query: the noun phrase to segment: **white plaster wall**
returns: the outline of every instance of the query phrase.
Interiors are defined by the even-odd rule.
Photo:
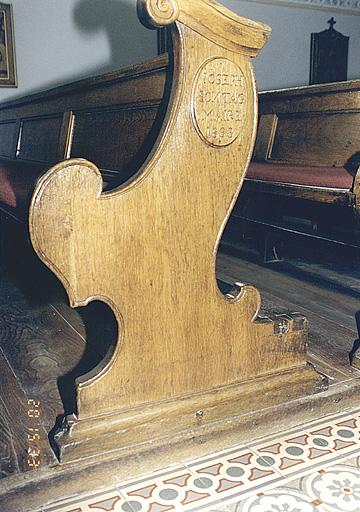
[[[143,61],[156,54],[156,33],[143,28],[137,20],[136,11],[136,0],[8,0],[13,4],[18,78],[18,89],[0,88],[0,101],[19,96],[95,74],[113,70],[129,64]],[[226,6],[244,16],[270,24],[273,29],[273,35],[261,54],[254,62],[260,90],[308,84],[310,51],[310,33],[326,29],[329,17],[335,13],[319,10],[272,5],[243,0],[222,0]],[[349,78],[360,78],[360,16],[336,13],[336,28],[350,37],[349,64]]]
[[[344,34],[350,36],[348,70],[348,79],[360,78],[360,15],[337,13],[321,10],[264,4],[252,1],[232,0],[223,0],[224,5],[243,16],[267,23],[272,27],[272,35],[269,41],[261,53],[254,61],[259,90],[265,90],[309,84],[310,52],[311,33],[321,31],[328,28],[327,20],[333,15],[337,21],[335,28]]]
[[[0,101],[64,83],[88,76],[114,70],[130,64],[140,62],[156,54],[156,32],[144,28],[138,21],[136,11],[136,0],[5,0],[13,5],[15,39],[18,81],[18,89],[0,88]]]

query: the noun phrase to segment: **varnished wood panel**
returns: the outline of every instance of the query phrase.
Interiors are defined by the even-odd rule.
[[[54,88],[0,104],[0,121],[31,117],[35,115],[52,115],[73,110],[84,110],[109,106],[139,104],[150,102],[159,103],[163,99],[166,76],[168,69],[168,55],[164,54],[141,64],[133,65],[126,68],[102,75],[88,78]]]
[[[277,115],[273,114],[264,114],[259,117],[258,129],[256,141],[253,155],[253,159],[259,161],[264,161],[268,159],[272,149],[274,141],[278,119]]]
[[[15,145],[14,145],[17,129],[17,125],[16,121],[10,121],[8,122],[4,122],[0,123],[0,156],[3,157],[10,158],[14,157],[15,149]]]
[[[279,114],[288,113],[308,112],[331,111],[352,111],[360,109],[360,80],[354,80],[345,82],[308,86],[296,87],[271,91],[266,91],[259,93],[259,106],[261,114],[275,113]]]
[[[71,152],[71,157],[86,157],[96,163],[100,169],[111,170],[121,173],[138,152],[142,150],[141,159],[146,158],[146,148],[141,148],[152,127],[158,112],[158,108],[154,106],[139,108],[126,108],[117,110],[84,112],[74,113],[74,125]]]
[[[172,29],[174,56],[173,87],[164,124],[154,148],[134,179],[121,188],[101,194],[102,179],[94,164],[83,160],[69,160],[50,169],[37,184],[30,209],[30,230],[32,243],[38,255],[64,284],[73,308],[99,298],[112,307],[119,326],[119,335],[112,357],[77,382],[77,414],[70,416],[56,437],[62,461],[94,456],[100,447],[104,452],[118,448],[139,450],[141,444],[163,434],[185,436],[186,429],[213,432],[240,406],[240,396],[247,396],[244,412],[251,410],[253,379],[265,379],[274,404],[287,397],[318,392],[326,388],[327,381],[306,364],[306,320],[300,315],[257,318],[260,302],[258,292],[250,285],[237,285],[224,297],[217,288],[214,271],[218,243],[242,183],[253,147],[256,128],[256,96],[254,75],[249,56],[257,53],[259,44],[269,32],[267,27],[230,14],[215,2],[200,1],[205,11],[199,25],[199,5],[185,0],[169,3],[168,10],[151,1],[138,0],[139,11],[145,23],[160,26],[177,20]],[[223,44],[229,24],[233,27],[229,41]],[[253,44],[248,47],[248,34],[253,34]]]
[[[58,150],[63,118],[62,114],[51,117],[40,117],[28,119],[23,119],[21,123],[20,140],[17,157],[22,160],[26,160],[51,163],[58,159]]]
[[[326,112],[322,113],[291,115],[283,115],[279,116],[273,144],[269,156],[269,160],[284,162],[291,164],[343,166],[360,149],[360,112],[332,113]]]
[[[73,311],[68,306],[65,292],[56,278],[39,262],[28,243],[25,226],[11,219],[7,219],[2,230],[2,240],[6,245],[3,266],[7,273],[0,276],[0,345],[9,363],[20,380],[25,391],[38,397],[43,403],[42,409],[44,424],[49,432],[53,428],[58,415],[73,412],[75,407],[75,398],[74,387],[76,378],[94,367],[104,358],[109,346],[115,340],[114,323],[107,307],[99,308],[95,303],[85,310]]]
[[[20,162],[35,163],[41,166],[68,158],[71,153],[71,145],[74,141],[74,150],[72,154],[84,158],[91,158],[102,167],[105,180],[117,184],[127,179],[141,164],[152,147],[158,130],[151,124],[157,116],[156,126],[160,129],[164,111],[162,104],[166,105],[167,91],[171,76],[167,54],[142,64],[128,67],[122,70],[83,80],[44,92],[35,94],[0,105],[0,132],[3,125],[0,141],[4,148],[3,156]],[[78,114],[77,131],[73,130],[74,121],[73,110]],[[17,136],[20,130],[20,119],[22,125],[19,142]],[[119,117],[115,112],[123,112]],[[30,183],[28,193],[32,192]],[[16,211],[16,215],[20,216],[21,212]],[[18,173],[15,167],[13,172]]]

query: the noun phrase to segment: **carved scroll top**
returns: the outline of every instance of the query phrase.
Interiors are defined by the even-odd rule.
[[[137,7],[139,17],[142,23],[150,28],[156,27],[160,27],[172,24],[179,18],[179,6],[177,0],[138,0]]]
[[[166,26],[178,21],[218,45],[235,52],[239,52],[253,57],[257,55],[271,34],[271,28],[264,24],[252,21],[235,14],[214,0],[137,0],[138,15],[141,22],[146,26],[150,28]]]

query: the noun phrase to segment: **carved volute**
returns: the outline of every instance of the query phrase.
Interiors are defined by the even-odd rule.
[[[76,430],[100,416],[115,415],[128,418],[147,405],[215,390],[259,376],[292,368],[306,368],[304,322],[288,318],[282,336],[275,332],[273,320],[256,320],[260,305],[259,293],[250,285],[237,285],[231,294],[223,296],[216,284],[215,265],[218,246],[225,225],[241,187],[252,152],[256,128],[257,106],[254,74],[250,59],[258,53],[270,33],[269,27],[238,17],[213,0],[138,0],[138,10],[142,22],[155,27],[172,24],[174,55],[173,88],[164,125],[153,151],[143,166],[132,180],[114,191],[102,193],[102,178],[95,166],[84,160],[70,160],[59,164],[47,172],[38,184],[31,204],[30,225],[32,243],[39,256],[61,280],[66,289],[73,307],[81,306],[99,298],[111,306],[119,324],[119,338],[111,360],[77,382],[77,415],[68,420],[68,432],[62,436],[76,436]]]

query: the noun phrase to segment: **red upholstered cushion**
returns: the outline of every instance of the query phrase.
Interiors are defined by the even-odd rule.
[[[320,187],[351,190],[355,173],[350,171],[342,167],[327,167],[288,165],[283,164],[251,162],[246,178],[260,180],[315,187]]]
[[[0,202],[13,208],[22,208],[31,194],[36,182],[36,179],[39,175],[39,169],[35,172],[33,169],[25,168],[21,165],[11,162],[0,162]]]

